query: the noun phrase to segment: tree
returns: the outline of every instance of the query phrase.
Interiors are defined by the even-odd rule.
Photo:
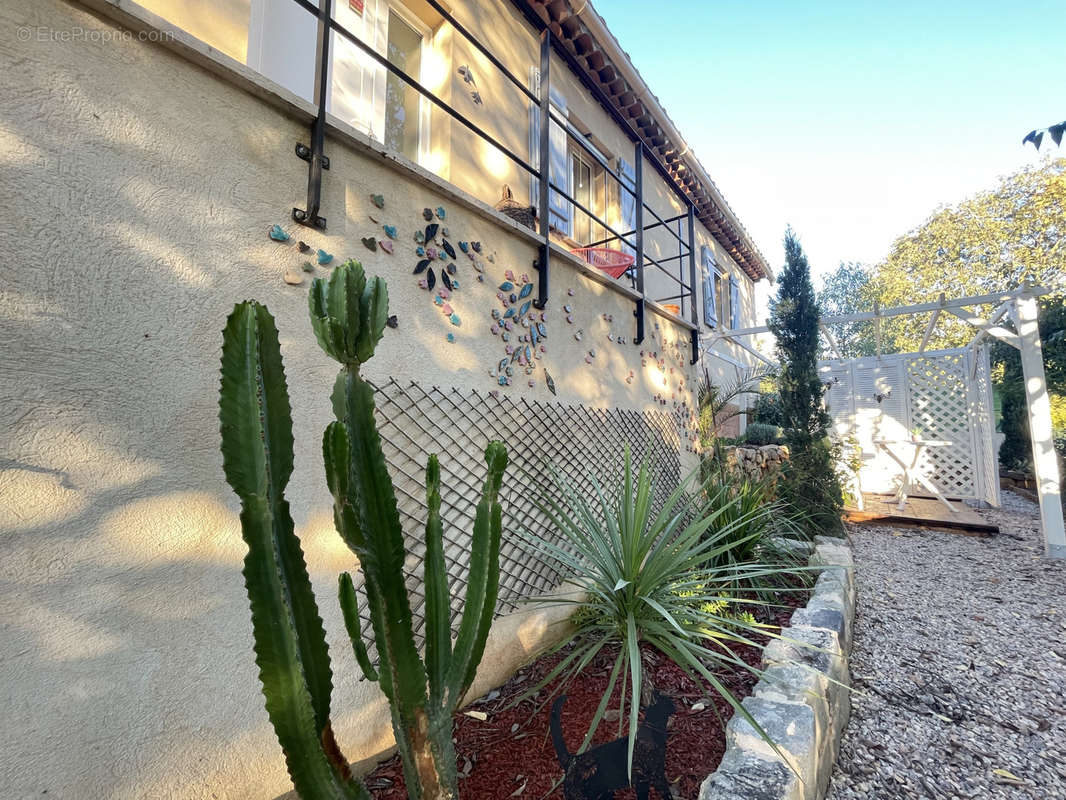
[[[777,355],[781,365],[778,380],[782,417],[790,450],[790,459],[785,469],[781,492],[782,497],[807,516],[809,533],[839,533],[842,492],[836,476],[833,447],[828,438],[829,417],[822,403],[824,389],[817,372],[819,349],[819,310],[811,281],[808,261],[794,232],[789,228],[784,239],[786,264],[779,280],[777,299],[771,303],[770,331],[776,338]]]
[[[979,193],[955,206],[941,208],[916,229],[895,241],[888,257],[875,269],[869,293],[885,307],[932,301],[942,292],[949,297],[1009,291],[1027,278],[1062,295],[1066,281],[1066,166],[1066,159],[1060,158],[1025,168],[1001,180],[997,188]],[[920,315],[884,320],[882,334],[886,353],[917,350],[927,321]],[[959,347],[973,339],[973,329],[964,323],[942,317],[930,347]]]
[[[871,280],[872,274],[869,268],[859,262],[841,262],[835,271],[825,276],[822,290],[817,295],[817,302],[823,318],[873,310],[873,302]],[[843,358],[856,358],[874,355],[876,351],[876,342],[871,322],[852,322],[848,323],[826,323]],[[822,358],[834,357],[832,350],[826,346],[822,350]]]

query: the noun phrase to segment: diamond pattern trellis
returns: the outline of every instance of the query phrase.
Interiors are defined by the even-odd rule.
[[[909,358],[906,363],[906,373],[909,386],[910,421],[912,429],[920,438],[949,441],[952,445],[925,449],[921,465],[925,473],[934,476],[933,481],[947,496],[977,497],[975,478],[976,457],[974,439],[971,429],[971,409],[968,389],[967,360],[965,351]]]
[[[657,475],[655,504],[660,506],[681,478],[679,418],[666,412],[595,408],[530,401],[526,398],[400,383],[393,379],[374,389],[379,431],[395,490],[408,555],[403,576],[411,599],[417,640],[422,643],[424,620],[423,574],[425,509],[425,467],[429,452],[437,452],[440,460],[444,547],[453,603],[452,614],[453,633],[457,628],[464,594],[471,534],[485,469],[483,452],[491,438],[506,442],[510,457],[501,493],[504,531],[500,554],[500,583],[497,615],[515,609],[522,598],[544,593],[562,581],[552,565],[532,556],[517,533],[520,528],[547,539],[555,535],[537,506],[538,490],[549,487],[548,470],[552,466],[591,499],[595,490],[590,475],[607,488],[619,473],[624,446],[628,443],[636,459],[647,453]],[[369,627],[365,598],[361,598],[361,616]]]

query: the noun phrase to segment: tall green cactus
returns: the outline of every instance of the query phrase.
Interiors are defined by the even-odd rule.
[[[411,610],[403,578],[404,546],[393,486],[388,473],[374,417],[373,389],[359,376],[359,366],[372,356],[388,316],[387,288],[382,278],[367,280],[360,264],[351,260],[336,269],[328,281],[316,278],[309,293],[312,327],[322,349],[342,365],[331,396],[336,419],[324,431],[323,452],[336,529],[360,561],[380,667],[375,671],[362,638],[354,583],[347,573],[340,575],[339,602],[358,663],[368,679],[378,681],[390,704],[393,725],[411,800],[453,800],[458,797],[451,717],[471,684],[483,652],[496,601],[502,512],[498,496],[508,456],[502,442],[491,442],[486,449],[487,475],[475,518],[466,597],[459,632],[453,647],[450,634],[450,606],[440,513],[440,471],[436,456],[430,455],[426,473],[428,514],[425,536],[426,649],[424,662],[415,644]],[[244,571],[252,612],[256,654],[270,718],[282,746],[294,785],[302,798],[369,798],[364,786],[352,779],[329,726],[329,706],[332,677],[323,627],[283,492],[292,469],[291,415],[276,328],[267,308],[250,301],[236,306],[224,332],[220,405],[223,461],[227,480],[242,501],[242,531],[249,548]]]

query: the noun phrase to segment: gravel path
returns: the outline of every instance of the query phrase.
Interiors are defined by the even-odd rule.
[[[1005,490],[1002,509],[980,512],[1000,526],[1002,534],[991,538],[891,527],[853,527],[850,533],[855,552],[858,605],[851,667],[855,688],[852,713],[827,797],[831,800],[862,798],[1006,798],[1013,800],[1066,800],[1066,563],[1045,560],[1037,506]]]

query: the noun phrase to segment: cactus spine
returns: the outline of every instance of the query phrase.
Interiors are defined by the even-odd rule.
[[[323,453],[337,531],[360,561],[380,667],[375,671],[363,641],[354,583],[347,573],[340,575],[339,602],[358,663],[368,679],[378,681],[390,704],[393,726],[411,800],[454,800],[458,797],[451,717],[471,684],[483,652],[498,593],[498,567],[502,512],[498,496],[508,456],[502,442],[491,442],[486,449],[487,474],[475,517],[467,590],[459,632],[453,648],[450,633],[450,600],[443,550],[439,463],[431,454],[426,471],[428,517],[425,532],[426,649],[424,662],[415,644],[411,608],[403,580],[404,548],[399,516],[374,417],[373,389],[359,375],[359,366],[372,356],[388,315],[387,285],[380,277],[367,280],[360,264],[351,260],[336,269],[328,280],[315,279],[310,292],[311,325],[322,349],[342,365],[331,396],[336,418],[323,435]],[[350,777],[329,725],[329,698],[332,678],[324,632],[283,491],[292,469],[291,415],[274,321],[265,307],[246,302],[235,307],[224,334],[220,410],[226,478],[242,501],[242,527],[249,551],[244,572],[252,610],[256,653],[269,715],[283,748],[294,785],[302,798],[368,798],[366,790]]]

